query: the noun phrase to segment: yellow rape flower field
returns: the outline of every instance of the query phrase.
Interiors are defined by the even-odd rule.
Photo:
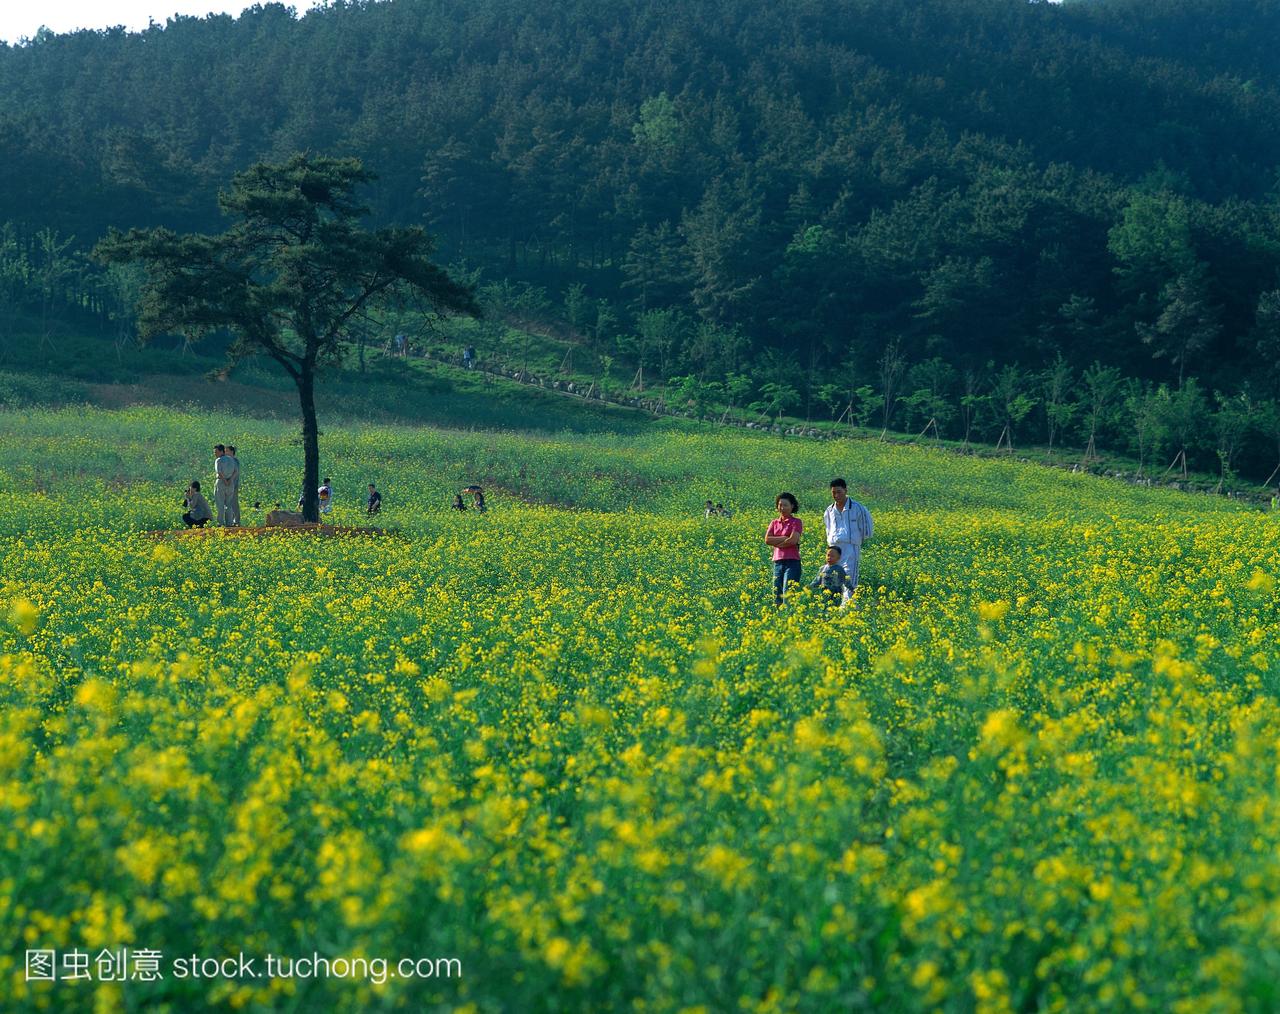
[[[8,1010],[379,1009],[721,1011],[1152,1009],[1180,1011],[1275,1009],[1280,1003],[1280,520],[1223,500],[1144,490],[1053,470],[861,441],[822,443],[660,428],[639,436],[544,436],[329,425],[320,448],[341,524],[360,525],[363,484],[376,481],[385,498],[385,538],[150,536],[177,527],[185,483],[212,476],[211,443],[236,442],[245,474],[242,504],[296,501],[301,458],[292,424],[149,409],[0,414],[0,1008]],[[830,611],[804,596],[775,612],[762,535],[779,489],[800,496],[806,581],[817,572],[826,481],[838,474],[876,517],[855,609]],[[490,491],[488,515],[447,511],[450,494],[472,480]],[[732,506],[734,518],[703,519],[706,497]],[[293,974],[267,975],[267,956],[290,962]]]

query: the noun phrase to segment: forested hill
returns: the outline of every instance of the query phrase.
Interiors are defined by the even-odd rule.
[[[379,218],[429,224],[446,258],[484,268],[484,280],[521,280],[545,289],[555,308],[570,289],[569,324],[600,341],[629,333],[657,370],[720,378],[737,369],[786,379],[810,397],[818,377],[870,378],[889,339],[898,339],[908,362],[936,361],[957,373],[995,361],[1038,370],[1060,351],[1077,367],[1099,359],[1135,376],[1179,386],[1188,375],[1225,390],[1262,377],[1267,341],[1280,341],[1280,5],[1271,0],[1097,0],[1056,4],[1003,0],[719,0],[689,4],[646,0],[395,0],[331,5],[299,19],[275,3],[234,18],[178,19],[139,34],[82,32],[0,49],[0,217],[20,244],[48,226],[86,248],[110,225],[167,224],[186,229],[218,229],[213,195],[239,167],[302,150],[359,154],[382,178],[369,199]]]

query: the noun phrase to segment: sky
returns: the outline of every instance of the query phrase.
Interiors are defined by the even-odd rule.
[[[161,24],[175,14],[203,16],[212,12],[238,14],[253,4],[253,0],[0,0],[0,41],[16,43],[23,37],[33,37],[42,25],[58,33],[70,32],[80,28],[98,29],[120,25],[132,30],[146,29],[149,19]],[[318,5],[320,0],[282,0],[289,6],[296,8],[299,13]]]

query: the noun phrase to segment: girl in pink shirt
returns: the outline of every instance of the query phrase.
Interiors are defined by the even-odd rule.
[[[798,502],[795,496],[788,492],[781,492],[775,500],[779,517],[768,524],[764,542],[773,548],[773,563],[775,603],[781,606],[788,585],[801,581],[801,568],[799,546],[803,528],[802,522],[794,516],[798,510]]]

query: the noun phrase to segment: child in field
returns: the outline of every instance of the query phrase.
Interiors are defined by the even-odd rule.
[[[327,514],[331,512],[332,506],[332,494],[331,479],[327,476],[318,490],[319,510],[320,514]]]
[[[824,592],[827,607],[841,604],[847,591],[851,595],[855,587],[841,563],[842,549],[837,545],[828,545],[826,553],[826,562],[809,586],[812,590]]]

